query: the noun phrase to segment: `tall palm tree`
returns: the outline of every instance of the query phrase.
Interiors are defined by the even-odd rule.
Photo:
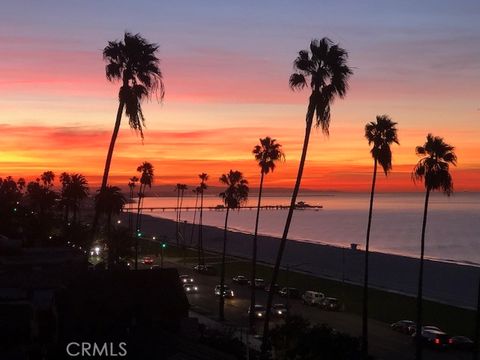
[[[76,173],[70,176],[70,181],[66,188],[67,196],[70,200],[71,205],[73,210],[73,218],[72,220],[75,225],[77,222],[77,214],[80,207],[80,202],[88,197],[89,188],[88,186],[88,182],[84,175]]]
[[[346,94],[348,87],[348,80],[353,71],[347,65],[348,54],[344,49],[327,38],[319,40],[312,40],[310,44],[310,50],[301,50],[294,62],[294,67],[297,71],[290,76],[289,83],[292,90],[300,90],[310,85],[311,91],[306,116],[306,126],[303,146],[295,186],[293,191],[290,205],[271,280],[271,285],[276,283],[283,254],[300,186],[307,153],[308,145],[312,126],[315,119],[315,125],[321,127],[324,134],[329,134],[330,116],[330,108],[335,97],[343,98]],[[264,358],[268,350],[269,322],[274,290],[271,286],[268,296],[262,343],[262,355]]]
[[[107,242],[110,246],[109,247],[109,265],[113,264],[115,260],[114,258],[114,250],[115,246],[112,246],[112,239],[111,235],[112,223],[112,215],[119,214],[122,210],[126,202],[126,200],[121,191],[121,189],[115,186],[108,186],[102,191],[101,189],[97,191],[95,198],[95,207],[99,214],[103,214],[107,217],[106,221],[107,231]]]
[[[134,176],[129,179],[128,185],[129,189],[129,207],[128,226],[130,231],[132,231],[133,223],[133,211],[132,213],[133,202],[134,190],[138,181],[139,181],[138,177]]]
[[[61,204],[64,208],[65,210],[64,221],[65,227],[68,225],[69,219],[70,206],[71,206],[67,193],[68,186],[71,180],[70,174],[66,173],[68,172],[64,172],[60,175],[59,179],[62,186],[61,193]]]
[[[235,209],[240,208],[241,205],[247,201],[249,189],[247,180],[243,176],[242,172],[230,170],[228,174],[223,174],[219,179],[222,184],[226,185],[226,190],[218,195],[223,199],[223,201],[226,208],[226,213],[224,227],[224,229],[222,259],[221,270],[220,287],[221,291],[219,303],[219,317],[222,322],[224,319],[224,298],[223,294],[225,283],[225,261],[226,253],[227,231],[229,212],[230,209]]]
[[[138,131],[143,140],[143,128],[145,121],[141,105],[142,101],[155,93],[161,101],[165,93],[162,78],[162,73],[159,66],[159,58],[157,57],[158,45],[154,43],[150,43],[139,34],[133,34],[126,32],[123,41],[109,41],[107,46],[103,49],[103,57],[107,64],[105,69],[107,79],[112,82],[121,81],[121,85],[118,96],[119,102],[114,129],[107,155],[101,188],[105,188],[107,184],[109,171],[112,157],[121,122],[122,114],[125,108],[125,113],[129,120],[130,127],[136,131]]]
[[[457,162],[457,157],[454,151],[454,147],[444,142],[443,138],[428,134],[427,139],[424,145],[416,147],[416,154],[421,158],[413,170],[412,175],[413,182],[423,181],[426,191],[422,228],[421,241],[421,249],[417,299],[416,340],[416,360],[422,360],[422,344],[421,339],[422,319],[423,311],[422,307],[423,295],[423,276],[424,256],[425,236],[430,192],[437,190],[442,191],[445,195],[450,196],[453,191],[453,181],[449,169],[450,164],[455,166]]]
[[[194,210],[194,214],[192,222],[191,233],[190,240],[190,244],[191,246],[193,242],[194,228],[198,204],[198,200],[201,189],[200,186],[199,186],[194,189],[192,189],[192,191],[196,196]]]
[[[139,34],[133,34],[125,32],[123,40],[109,41],[103,52],[103,58],[106,62],[105,72],[107,80],[114,82],[121,81],[118,97],[119,101],[114,128],[107,154],[101,186],[101,190],[107,186],[110,167],[116,140],[118,135],[124,110],[129,122],[130,127],[140,134],[143,140],[143,128],[145,124],[145,119],[141,105],[144,100],[155,94],[160,101],[164,98],[165,91],[157,53],[159,46],[154,43],[150,43]],[[98,215],[95,211],[92,227],[92,234],[94,234],[98,220]]]
[[[276,162],[284,158],[284,154],[281,149],[281,145],[274,139],[267,137],[260,140],[260,144],[255,146],[252,152],[260,168],[260,181],[256,217],[252,251],[251,289],[250,309],[249,318],[249,325],[251,330],[254,330],[255,317],[255,313],[254,309],[255,305],[255,284],[256,272],[257,250],[257,245],[258,229],[261,201],[263,188],[264,176],[271,171],[273,172],[276,166]]]
[[[141,235],[141,211],[145,195],[145,190],[148,185],[150,189],[153,182],[154,176],[154,168],[152,164],[145,161],[141,165],[137,167],[137,171],[141,173],[140,180],[140,186],[138,194],[138,201],[137,212],[135,242],[135,270],[139,269],[138,268],[138,239]]]
[[[363,298],[362,327],[362,351],[364,359],[368,359],[368,290],[369,268],[369,254],[370,234],[373,208],[377,171],[377,166],[379,163],[382,167],[386,176],[392,168],[392,153],[390,147],[393,143],[399,144],[397,133],[396,123],[391,120],[387,115],[376,116],[376,122],[370,122],[365,127],[365,137],[368,141],[369,146],[373,144],[370,152],[374,160],[373,175],[371,191],[368,221],[366,237],[364,275]]]
[[[205,184],[209,177],[207,173],[202,173],[198,175],[201,181],[198,188],[196,189],[200,191],[200,207],[199,222],[198,245],[198,259],[199,265],[204,265],[205,261],[204,259],[203,238],[203,209],[204,191],[209,187]]]

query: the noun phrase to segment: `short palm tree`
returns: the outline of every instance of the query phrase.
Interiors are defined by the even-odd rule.
[[[290,76],[289,83],[292,90],[300,90],[310,85],[311,91],[306,116],[306,127],[301,157],[296,180],[286,221],[272,275],[271,284],[275,284],[277,280],[280,266],[301,182],[305,163],[311,130],[314,123],[321,128],[324,134],[329,134],[330,117],[330,108],[335,97],[343,98],[346,94],[348,87],[348,80],[353,71],[347,65],[348,54],[344,49],[327,38],[319,40],[312,40],[310,44],[310,51],[301,49],[293,64],[296,71]],[[262,357],[265,357],[269,347],[268,341],[270,313],[274,294],[274,290],[271,286],[268,296],[262,343]]]
[[[394,143],[399,144],[397,133],[396,123],[391,120],[387,115],[376,116],[376,122],[370,122],[365,127],[365,137],[368,141],[369,145],[373,145],[370,152],[374,160],[373,175],[371,191],[368,221],[366,237],[364,273],[363,298],[362,329],[362,351],[364,359],[368,359],[368,290],[369,268],[369,253],[370,235],[372,216],[378,163],[382,166],[386,176],[392,168],[392,154],[390,146]]]
[[[148,185],[150,189],[154,179],[154,168],[152,164],[145,161],[141,165],[137,167],[137,172],[141,172],[140,181],[140,186],[138,194],[137,219],[136,217],[135,251],[135,270],[139,269],[138,268],[138,246],[139,238],[141,235],[141,212],[144,200],[145,194],[145,190]]]
[[[121,189],[115,186],[107,186],[103,191],[99,190],[98,191],[95,197],[95,208],[98,213],[106,215],[107,239],[107,244],[110,244],[109,249],[109,259],[108,261],[110,265],[114,263],[114,246],[112,246],[112,239],[111,235],[112,223],[112,216],[120,213],[122,210],[126,202],[126,200],[121,191]]]
[[[437,190],[442,191],[445,195],[450,196],[453,191],[453,181],[449,170],[450,164],[455,166],[457,162],[457,157],[454,151],[454,147],[444,142],[443,138],[428,134],[427,139],[424,145],[416,147],[416,152],[421,158],[413,170],[412,175],[413,182],[423,181],[426,191],[423,218],[421,240],[421,249],[417,299],[416,340],[416,360],[422,360],[422,344],[421,337],[422,322],[423,280],[424,253],[425,241],[425,236],[430,192]]]
[[[255,314],[255,284],[256,272],[257,250],[257,243],[259,219],[263,186],[264,178],[270,171],[273,172],[276,166],[276,162],[284,158],[284,154],[281,149],[281,145],[274,139],[267,137],[260,140],[260,144],[255,146],[252,152],[260,168],[260,181],[256,217],[252,251],[251,289],[251,295],[249,319],[249,325],[251,330],[254,330]]]
[[[194,231],[194,227],[196,219],[196,215],[197,211],[199,194],[200,194],[201,190],[200,186],[199,186],[194,189],[192,189],[192,191],[195,195],[196,200],[195,198],[194,214],[192,222],[191,232],[190,241],[190,245],[192,245],[193,241]]]
[[[203,241],[203,208],[204,192],[208,187],[206,183],[209,177],[207,173],[202,173],[198,175],[201,181],[197,189],[200,193],[200,205],[199,222],[198,245],[198,260],[200,266],[205,264],[204,256]]]
[[[133,202],[134,190],[138,181],[139,181],[138,177],[134,176],[129,179],[128,185],[129,189],[129,207],[128,226],[129,230],[132,231],[133,223],[133,211],[132,213]]]
[[[224,228],[223,245],[220,284],[221,291],[219,303],[219,317],[222,322],[224,319],[224,298],[223,294],[225,283],[225,265],[228,219],[230,209],[238,209],[241,205],[247,201],[249,189],[247,180],[243,176],[242,172],[230,170],[228,174],[223,174],[219,179],[222,184],[227,185],[225,191],[219,194],[223,201],[226,209]]]
[[[89,188],[88,186],[88,182],[84,175],[75,173],[70,176],[70,181],[68,185],[66,190],[68,194],[67,196],[71,201],[73,212],[73,218],[72,220],[75,225],[77,222],[77,214],[80,208],[80,202],[88,197]]]

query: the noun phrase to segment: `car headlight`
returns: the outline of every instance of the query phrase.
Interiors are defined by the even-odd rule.
[[[281,315],[282,313],[283,312],[279,310],[278,313],[279,314]]]
[[[230,295],[233,297],[234,296],[234,292],[232,291],[230,291]]]
[[[188,293],[191,289],[187,287],[186,290]]]
[[[262,317],[262,313],[258,313],[258,315],[257,313],[258,317]]]
[[[194,287],[194,290],[197,291],[198,289],[198,287]]]

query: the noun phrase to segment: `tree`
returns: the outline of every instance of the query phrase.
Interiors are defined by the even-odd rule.
[[[423,295],[423,276],[424,256],[425,236],[430,192],[437,190],[442,191],[445,195],[450,196],[453,191],[453,181],[449,169],[450,164],[455,166],[457,162],[457,157],[454,151],[454,147],[444,142],[443,138],[428,134],[427,139],[424,145],[416,147],[416,154],[421,158],[414,168],[412,174],[412,179],[414,182],[423,181],[426,190],[421,237],[421,248],[419,274],[417,299],[416,340],[416,360],[422,360],[422,343],[421,339],[422,319],[423,311],[422,307]]]
[[[112,232],[112,216],[119,214],[122,210],[126,202],[126,200],[122,193],[120,188],[115,186],[108,186],[102,191],[101,189],[97,191],[95,198],[95,209],[99,214],[103,214],[106,216],[107,238],[107,242],[109,250],[109,265],[113,264],[115,261],[115,251],[116,247],[113,243]]]
[[[184,192],[187,188],[187,185],[178,183],[177,185],[176,183],[175,191],[177,192],[176,221],[176,241],[177,247],[179,246],[180,228],[181,214],[181,210],[183,203]]]
[[[328,135],[330,122],[330,108],[335,97],[343,98],[346,94],[348,87],[348,80],[353,71],[347,65],[348,54],[344,49],[327,38],[319,40],[312,40],[310,44],[310,50],[301,50],[294,62],[294,67],[297,71],[290,76],[289,83],[292,90],[300,90],[308,86],[307,79],[311,79],[309,83],[311,90],[306,116],[306,127],[301,157],[296,180],[284,229],[273,270],[271,285],[276,283],[283,254],[302,178],[311,130],[314,120],[316,125],[320,127],[324,134]],[[273,286],[268,294],[262,346],[262,354],[264,358],[268,350],[268,337],[270,314],[274,292]]]
[[[64,190],[64,195],[66,196],[68,204],[72,207],[73,211],[73,217],[72,221],[75,225],[77,222],[77,214],[80,208],[80,202],[88,197],[88,191],[89,191],[87,178],[81,174],[72,174]]]
[[[399,144],[397,133],[396,123],[391,120],[387,115],[376,116],[376,122],[370,122],[365,127],[365,137],[368,141],[369,146],[373,144],[370,152],[374,160],[373,175],[371,191],[368,221],[366,237],[364,273],[363,298],[362,327],[362,352],[364,360],[368,358],[368,290],[369,268],[369,254],[370,234],[376,181],[377,171],[377,166],[379,163],[382,167],[386,176],[392,168],[392,153],[389,145],[394,143]]]
[[[226,213],[224,227],[224,229],[222,259],[220,285],[221,291],[219,303],[219,317],[222,322],[224,319],[224,298],[223,294],[225,283],[225,263],[226,251],[228,218],[230,209],[238,209],[241,205],[247,201],[249,189],[247,180],[243,176],[242,172],[230,170],[228,174],[223,174],[219,179],[222,184],[227,185],[225,191],[220,193],[219,195],[222,199],[226,208]]]
[[[129,189],[129,207],[128,226],[129,230],[132,231],[133,223],[133,215],[132,208],[134,191],[136,184],[139,180],[136,176],[134,176],[129,179],[128,185]]]
[[[194,214],[192,222],[191,232],[190,241],[190,246],[192,245],[194,232],[194,228],[196,217],[198,202],[199,195],[201,190],[200,186],[199,186],[194,189],[192,189],[192,191],[195,195],[196,199],[195,200],[195,205]]]
[[[263,186],[264,176],[271,171],[273,172],[276,166],[276,162],[284,158],[284,154],[281,149],[281,145],[276,142],[276,140],[269,137],[259,139],[260,144],[255,146],[252,152],[260,168],[260,181],[256,217],[252,251],[251,289],[250,309],[249,318],[249,325],[251,330],[254,330],[255,316],[255,292],[256,290],[255,285],[256,271],[258,231],[259,219]]]
[[[130,127],[139,133],[143,141],[143,128],[145,124],[145,119],[141,105],[143,101],[155,94],[160,101],[164,98],[165,91],[157,53],[159,46],[154,43],[150,43],[139,34],[133,34],[126,32],[123,40],[109,41],[103,52],[103,58],[106,62],[105,72],[107,80],[113,82],[121,81],[118,97],[119,101],[114,128],[107,154],[100,190],[105,189],[107,185],[110,167],[116,141],[121,123],[122,115],[124,111],[128,118]],[[95,232],[99,214],[95,213],[91,233]]]
[[[20,178],[16,182],[10,175],[4,179],[0,177],[0,220],[0,234],[11,236],[16,236],[17,226],[21,224],[25,219],[25,211],[20,211],[20,205],[23,195],[22,191],[24,186],[24,179]]]
[[[200,195],[200,207],[199,222],[198,245],[198,260],[200,266],[205,264],[203,244],[203,207],[204,191],[209,187],[205,184],[209,177],[207,173],[202,173],[198,175],[201,181],[198,188]]]
[[[138,240],[141,235],[141,212],[143,204],[145,194],[145,190],[148,185],[150,189],[153,182],[154,176],[154,168],[152,164],[145,161],[141,165],[137,167],[137,171],[141,173],[140,180],[140,186],[138,196],[138,203],[137,212],[135,242],[135,270],[138,270]]]

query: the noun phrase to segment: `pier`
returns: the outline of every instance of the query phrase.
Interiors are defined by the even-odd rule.
[[[174,206],[168,206],[164,207],[142,207],[141,210],[144,211],[152,211],[150,212],[157,211],[176,211],[178,208]],[[284,210],[289,209],[289,205],[265,205],[260,207],[261,209],[266,210]],[[297,205],[295,210],[318,210],[324,207],[320,205],[314,206],[306,205]],[[220,205],[215,206],[204,206],[202,211],[221,211],[226,210],[226,207]],[[200,208],[198,205],[197,207],[191,206],[181,207],[181,211],[190,211],[195,209],[199,210]],[[245,209],[250,210],[257,209],[257,206],[241,206],[240,209]],[[131,209],[136,211],[136,209]]]

